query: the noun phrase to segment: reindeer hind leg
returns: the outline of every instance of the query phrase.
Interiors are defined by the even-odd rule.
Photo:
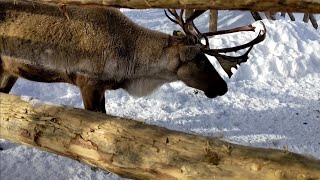
[[[5,93],[7,93],[8,94],[16,82],[18,78],[18,77],[12,75],[0,69],[0,92]]]

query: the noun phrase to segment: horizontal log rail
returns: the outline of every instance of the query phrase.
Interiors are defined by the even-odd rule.
[[[26,0],[32,2],[61,5],[86,5],[107,6],[127,8],[141,9],[152,8],[164,8],[187,9],[206,9],[229,10],[240,10],[261,11],[284,12],[301,12],[316,13],[320,13],[320,0],[227,0],[229,1],[223,0]],[[18,4],[20,0],[10,0]]]
[[[170,130],[141,122],[75,108],[60,106],[43,105],[36,100],[23,98],[11,95],[0,93],[0,137],[18,143],[34,147],[78,160],[93,166],[116,173],[121,176],[138,179],[246,179],[320,179],[320,161],[301,155],[282,150],[266,149],[242,146],[226,142],[218,138],[193,135]]]

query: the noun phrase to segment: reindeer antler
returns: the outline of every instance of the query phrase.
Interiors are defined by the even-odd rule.
[[[249,42],[238,46],[226,48],[218,49],[211,49],[209,46],[208,36],[220,35],[245,31],[254,31],[256,27],[250,26],[252,25],[239,27],[232,29],[219,31],[215,32],[211,32],[201,33],[194,24],[193,20],[202,14],[207,10],[195,10],[191,16],[184,21],[183,16],[183,10],[181,10],[179,16],[175,9],[168,9],[171,15],[175,17],[175,19],[171,18],[165,10],[165,15],[173,22],[181,26],[186,36],[192,39],[192,43],[196,45],[196,44],[201,45],[203,53],[218,57],[221,57],[226,60],[231,62],[235,62],[239,63],[244,62],[248,59],[248,53],[252,50],[253,46],[261,42],[265,39],[266,35],[266,29],[263,22],[260,23],[263,25],[263,29],[261,30],[256,38]],[[239,50],[249,48],[244,55],[238,56],[229,56],[221,53],[235,52]],[[201,38],[205,39],[205,44],[201,44]]]
[[[209,49],[211,48],[205,49],[202,51],[205,53],[214,56],[218,56],[222,57],[227,60],[233,62],[237,61],[239,65],[239,63],[244,62],[248,59],[248,55],[251,50],[252,50],[253,46],[261,42],[265,39],[266,35],[266,29],[264,23],[261,22],[262,26],[263,26],[263,30],[261,30],[256,38],[249,42],[238,46],[228,48],[216,49]],[[246,52],[246,53],[240,56],[228,56],[220,53],[235,52],[242,49],[248,48],[249,46],[249,48]],[[234,28],[237,29],[236,31],[230,30],[223,32],[217,32],[217,36],[218,35],[229,33],[244,31],[246,31],[250,29],[250,26],[245,26],[238,28]],[[256,27],[253,27],[251,26],[254,31],[254,29]]]
[[[184,9],[180,10],[180,15],[178,15],[177,11],[174,9],[168,9],[171,15],[175,17],[175,19],[172,19],[167,13],[167,11],[165,11],[165,15],[169,18],[168,19],[177,24],[182,28],[186,36],[190,38],[194,44],[198,44],[199,42],[201,45],[201,38],[203,38],[201,33],[200,32],[196,27],[193,22],[193,20],[205,12],[205,10],[195,10],[191,16],[184,21],[183,17]]]

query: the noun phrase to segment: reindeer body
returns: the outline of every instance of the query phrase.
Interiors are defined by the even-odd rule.
[[[202,55],[197,55],[197,49],[183,48],[187,45],[183,40],[163,33],[144,28],[135,24],[118,10],[113,8],[81,7],[66,7],[68,18],[64,15],[58,7],[44,5],[21,3],[15,5],[8,3],[0,3],[0,92],[8,93],[19,76],[33,81],[46,82],[65,82],[75,85],[80,88],[84,103],[86,109],[105,112],[104,90],[123,88],[133,95],[142,96],[150,94],[153,90],[165,83],[178,80],[182,80],[188,85],[189,78],[179,78],[184,73],[194,76],[196,72],[187,72],[194,68],[198,68],[194,63],[181,70],[182,57],[191,55],[191,60],[196,56],[203,58]],[[213,79],[222,85],[217,95],[223,94],[228,90],[225,83],[213,67],[209,70],[205,67],[205,73],[209,72]],[[191,86],[197,88],[195,84],[196,79],[192,79]],[[209,77],[200,77],[204,80]],[[207,84],[203,90],[208,89]]]

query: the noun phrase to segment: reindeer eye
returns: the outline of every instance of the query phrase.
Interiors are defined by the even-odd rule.
[[[199,67],[202,69],[203,67],[204,69],[206,65],[205,61],[200,61],[199,63]]]

